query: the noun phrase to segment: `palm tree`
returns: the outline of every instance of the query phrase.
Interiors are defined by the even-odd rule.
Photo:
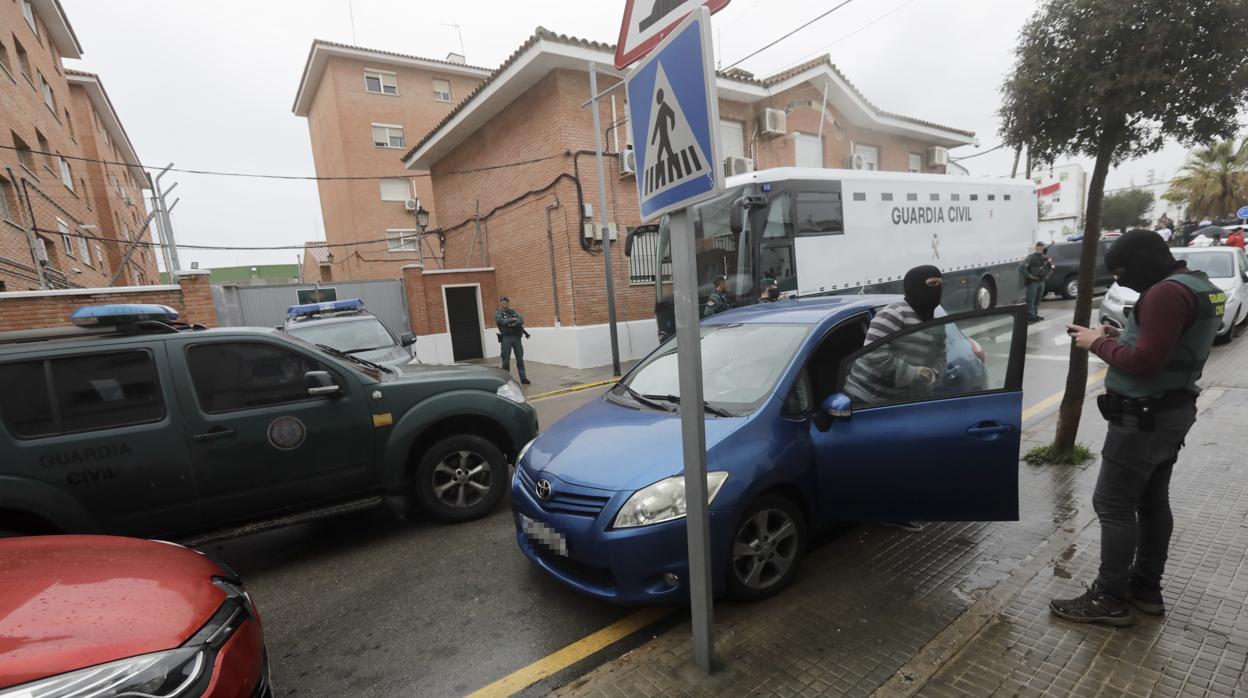
[[[1188,216],[1194,218],[1216,218],[1227,214],[1248,203],[1248,137],[1237,147],[1233,140],[1218,141],[1207,147],[1193,151],[1166,193],[1163,197],[1169,201],[1186,205]]]

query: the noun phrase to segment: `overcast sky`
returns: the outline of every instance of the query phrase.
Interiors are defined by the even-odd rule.
[[[86,54],[74,67],[99,73],[144,164],[158,168],[170,162],[185,168],[300,175],[314,174],[306,121],[290,111],[311,40],[317,38],[436,58],[461,49],[454,23],[460,25],[469,63],[495,68],[540,25],[569,35],[615,43],[625,0],[458,0],[452,3],[423,0],[354,0],[354,33],[347,0],[61,0]],[[740,66],[762,76],[828,52],[849,79],[880,108],[976,132],[981,146],[956,149],[952,156],[963,156],[998,145],[999,89],[1013,62],[1013,48],[1022,24],[1035,8],[1036,0],[858,0]],[[173,216],[178,243],[245,246],[295,244],[324,237],[315,183],[175,174],[181,201]],[[718,59],[726,66],[835,5],[834,0],[735,0],[714,18]],[[1145,183],[1150,169],[1157,180],[1168,179],[1183,162],[1185,150],[1176,145],[1110,173],[1108,188]],[[298,252],[214,252],[183,250],[180,255],[184,267],[197,260],[202,267],[295,262]],[[1009,175],[1013,154],[1003,149],[965,162],[974,175]]]

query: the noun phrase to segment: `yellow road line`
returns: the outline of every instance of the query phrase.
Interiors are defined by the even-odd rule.
[[[466,698],[499,698],[512,695],[578,662],[673,613],[673,608],[647,608],[632,614],[501,679],[471,694]]]
[[[675,609],[665,608],[647,608],[632,614],[517,671],[471,694],[466,698],[501,698],[512,695],[576,663],[673,613]],[[1022,417],[1024,423],[1061,402],[1064,391],[1059,391],[1024,411]],[[584,385],[531,397],[531,401],[614,383],[616,379]],[[1103,369],[1088,378],[1089,387],[1105,378],[1108,369]]]
[[[1022,413],[1022,421],[1026,422],[1043,412],[1056,405],[1061,401],[1065,391],[1059,391],[1027,409]],[[1103,369],[1088,377],[1087,386],[1089,387],[1102,380],[1107,376],[1107,369]]]
[[[528,397],[529,402],[533,402],[563,395],[594,388],[613,384],[618,382],[619,378],[614,378],[606,380],[572,386],[567,388],[541,393]]]

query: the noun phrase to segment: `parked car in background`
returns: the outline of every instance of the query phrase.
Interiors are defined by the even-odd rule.
[[[137,539],[96,536],[41,536],[0,539],[0,698],[75,698],[146,697],[267,698],[272,695],[263,632],[257,611],[236,573],[202,554],[174,544]]]
[[[537,415],[514,380],[498,368],[470,365],[409,365],[391,369],[325,345],[311,344],[280,330],[257,328],[204,328],[177,324],[173,309],[151,305],[84,306],[73,313],[77,326],[0,333],[0,530],[21,533],[108,533],[201,540],[206,536],[226,537],[381,505],[386,497],[407,495],[418,511],[451,522],[484,517],[501,501],[508,485],[509,462],[537,432]]]
[[[1243,250],[1232,247],[1209,247],[1205,248],[1173,248],[1172,252],[1176,259],[1185,261],[1190,269],[1206,272],[1211,282],[1226,292],[1226,303],[1222,326],[1216,341],[1229,343],[1248,322],[1248,302],[1244,299],[1248,289],[1248,258]],[[1139,293],[1115,283],[1106,294],[1101,305],[1100,322],[1119,328],[1125,328],[1127,320],[1139,298]]]
[[[1054,273],[1047,279],[1045,293],[1056,293],[1067,299],[1075,299],[1078,289],[1078,280],[1082,242],[1063,242],[1050,245],[1045,252],[1054,265]],[[1113,277],[1105,267],[1104,258],[1109,246],[1110,241],[1100,240],[1098,244],[1095,271],[1095,288],[1106,287],[1113,283]]]
[[[936,318],[864,347],[866,332],[873,314],[894,297],[857,295],[802,298],[738,308],[705,319],[700,326],[705,405],[683,404],[679,391],[676,339],[667,340],[604,395],[563,418],[525,448],[518,460],[511,491],[517,541],[522,553],[543,571],[584,594],[622,603],[685,602],[689,594],[680,410],[692,409],[705,415],[713,588],[749,600],[773,595],[793,579],[810,536],[833,521],[928,520],[1016,520],[1018,513],[1018,455],[1021,421],[1021,385],[1027,326],[1020,306]],[[905,382],[888,398],[852,395],[846,380],[859,362],[872,367],[915,338],[943,348],[933,366],[932,382]]]
[[[287,318],[282,329],[292,335],[312,344],[327,346],[372,362],[392,367],[402,366],[415,360],[412,349],[416,340],[410,332],[396,338],[375,315],[365,310],[364,302],[358,298],[341,301],[296,305],[287,309]]]

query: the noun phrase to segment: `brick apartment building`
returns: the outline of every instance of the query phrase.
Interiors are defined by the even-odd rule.
[[[476,343],[471,335],[484,324],[482,345],[487,356],[499,352],[488,322],[498,294],[507,294],[525,315],[532,336],[527,352],[532,359],[577,367],[600,365],[609,357],[604,267],[599,243],[584,233],[605,222],[620,232],[640,223],[634,176],[620,166],[620,155],[629,148],[622,89],[602,102],[607,159],[607,202],[597,199],[592,112],[580,106],[589,96],[588,63],[598,64],[600,90],[623,78],[613,67],[614,46],[562,36],[540,29],[420,139],[402,157],[411,174],[429,170],[438,222],[431,224],[445,245],[419,269],[406,269],[408,286],[419,285],[420,302],[409,302],[413,332],[422,338],[422,355],[444,360],[463,359]],[[718,76],[724,156],[751,159],[755,169],[794,166],[944,173],[943,150],[973,143],[975,134],[884,111],[872,104],[825,57],[761,79],[738,69]],[[637,358],[656,346],[653,279],[631,268],[620,243],[613,259],[621,355]]]
[[[82,48],[58,0],[16,0],[0,3],[0,292],[151,284],[159,279],[153,250],[129,244],[152,240],[142,226],[147,214],[142,193],[146,180],[137,155],[98,76],[65,68],[62,59],[82,57]]]
[[[427,173],[405,169],[400,157],[410,143],[436,125],[462,97],[472,92],[491,71],[465,64],[462,57],[454,54],[443,61],[314,40],[293,105],[294,114],[307,119],[317,176],[365,178],[356,180],[323,180],[318,182],[326,239],[331,244],[376,241],[337,249],[310,242],[304,254],[304,279],[309,280],[400,278],[403,265],[420,263],[414,214],[407,206],[408,200],[419,200],[435,227],[440,219]]]

